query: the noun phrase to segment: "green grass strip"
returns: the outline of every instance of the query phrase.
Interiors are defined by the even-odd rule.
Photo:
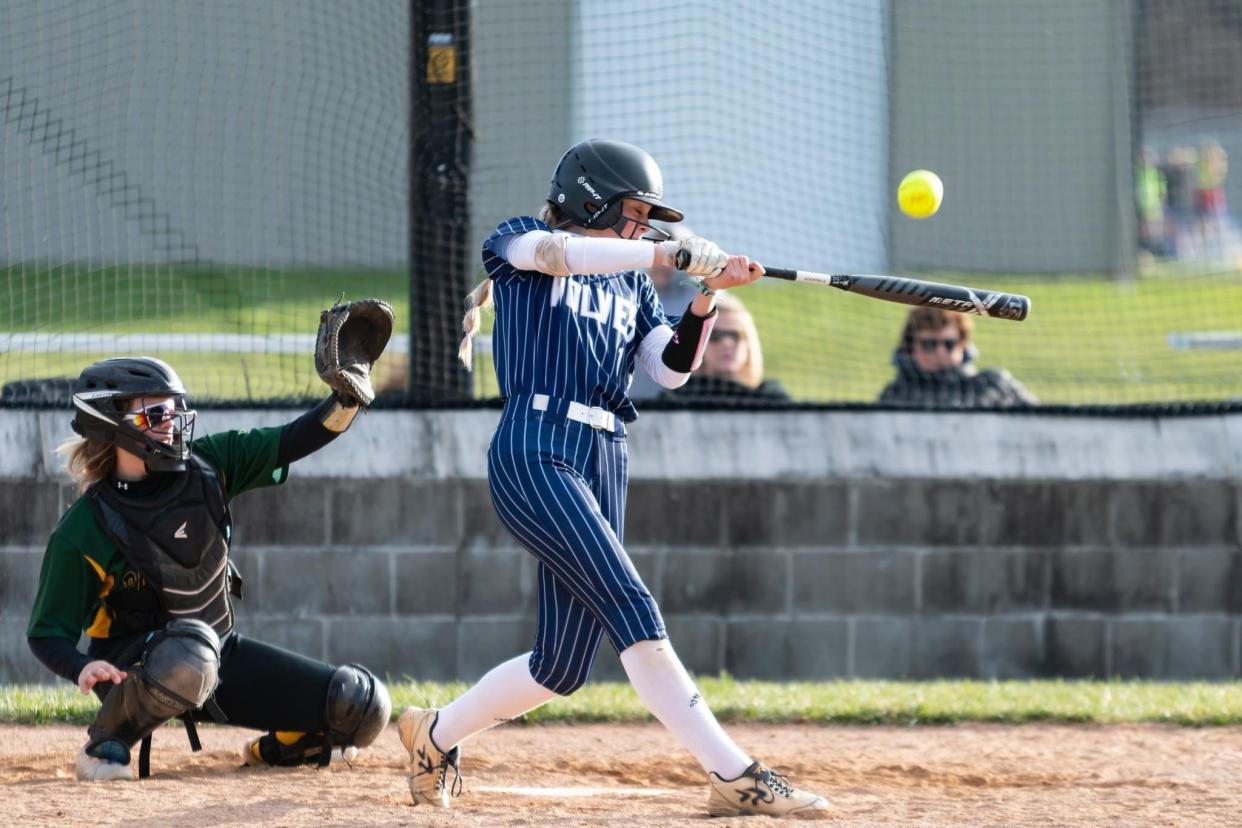
[[[699,687],[720,719],[730,722],[921,725],[944,725],[962,722],[1024,723],[1037,722],[1110,724],[1123,723],[1162,723],[1198,727],[1242,724],[1242,682],[1206,683],[1172,683],[1125,681],[958,681],[894,682],[890,681],[776,682],[742,681],[724,677],[699,679]],[[98,706],[93,697],[84,697],[68,686],[14,685],[0,687],[0,724],[90,723]],[[527,723],[564,722],[634,722],[651,720],[627,683],[593,683],[569,698],[557,700],[525,717]],[[462,683],[394,682],[390,686],[395,713],[405,705],[439,706],[447,703],[468,687]]]

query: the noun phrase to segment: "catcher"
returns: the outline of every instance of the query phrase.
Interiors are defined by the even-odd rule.
[[[196,413],[187,407],[185,386],[170,365],[150,357],[105,359],[86,367],[74,386],[72,428],[79,436],[58,447],[81,494],[60,519],[48,542],[27,634],[31,650],[49,670],[100,696],[102,704],[77,757],[76,772],[81,781],[133,779],[132,750],[141,741],[137,775],[148,776],[151,732],[176,716],[184,721],[193,750],[200,749],[193,722],[206,719],[267,732],[246,742],[241,752],[246,765],[327,765],[336,746],[346,757],[374,741],[390,720],[391,702],[383,682],[357,663],[336,667],[242,635],[235,630],[232,599],[241,597],[242,581],[229,558],[231,499],[249,490],[285,482],[289,465],[337,438],[374,399],[369,372],[387,343],[394,322],[390,306],[377,300],[364,300],[324,310],[316,344],[315,367],[334,392],[318,406],[283,427],[221,432],[193,440]],[[82,631],[90,639],[86,655],[76,648]]]

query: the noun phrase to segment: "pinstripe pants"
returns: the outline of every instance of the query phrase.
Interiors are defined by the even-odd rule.
[[[586,681],[604,632],[618,653],[641,640],[659,640],[667,637],[659,609],[622,546],[627,476],[626,437],[567,420],[555,404],[546,412],[531,411],[527,394],[511,397],[488,452],[488,473],[492,502],[503,525],[539,562],[539,617],[535,643],[530,660],[530,674],[541,685],[563,696],[574,692]]]

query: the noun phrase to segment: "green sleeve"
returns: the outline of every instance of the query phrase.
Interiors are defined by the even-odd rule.
[[[214,465],[223,475],[226,495],[230,499],[248,490],[282,484],[288,477],[288,465],[278,466],[277,462],[282,426],[215,433],[193,442],[193,452]]]
[[[42,564],[38,586],[27,630],[27,637],[58,637],[70,639],[76,644],[83,630],[90,621],[89,617],[98,600],[106,578],[101,569],[97,572],[89,563],[84,552],[64,540],[58,530],[50,538]]]

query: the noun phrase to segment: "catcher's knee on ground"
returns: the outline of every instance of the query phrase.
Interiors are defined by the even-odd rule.
[[[121,764],[129,764],[131,748],[162,724],[188,711],[200,708],[211,696],[217,686],[220,660],[220,640],[211,628],[200,621],[177,619],[153,634],[145,647],[140,663],[128,671],[126,679],[107,694],[93,724],[88,730],[89,740],[85,750],[88,755]]]

